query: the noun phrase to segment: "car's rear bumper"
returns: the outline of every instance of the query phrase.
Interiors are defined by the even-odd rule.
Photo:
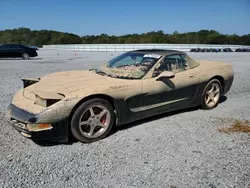
[[[8,108],[7,114],[7,118],[10,124],[25,137],[30,138],[34,140],[64,140],[68,138],[69,134],[68,123],[68,119],[60,120],[58,122],[54,123],[51,124],[52,128],[48,130],[38,129],[30,129],[27,124],[35,124],[38,117],[38,115],[30,113],[24,110],[23,110],[12,104],[10,104]]]

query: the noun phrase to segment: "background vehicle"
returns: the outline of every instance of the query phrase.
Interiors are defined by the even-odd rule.
[[[250,52],[250,48],[238,48],[234,50],[236,51],[234,52]]]
[[[137,50],[125,53],[115,57],[98,69],[59,72],[35,79],[23,79],[24,87],[16,93],[8,109],[8,118],[12,125],[25,136],[35,139],[39,137],[43,139],[64,138],[71,132],[75,138],[82,142],[92,142],[103,138],[108,135],[113,126],[126,124],[136,120],[170,111],[196,106],[200,106],[204,109],[210,109],[215,108],[218,104],[221,96],[228,92],[232,84],[234,76],[232,68],[232,65],[221,62],[205,61],[196,61],[183,52],[170,50]]]
[[[24,59],[30,59],[30,57],[34,57],[38,56],[38,55],[35,48],[32,48],[24,45],[18,44],[3,44],[1,45],[0,46],[0,58],[11,58],[22,57]]]

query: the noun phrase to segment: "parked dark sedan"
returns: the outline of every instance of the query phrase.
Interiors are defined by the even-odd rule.
[[[34,57],[38,56],[36,49],[23,45],[19,44],[4,44],[0,45],[0,58],[7,58],[18,57],[22,57],[24,59],[29,59],[30,57]]]

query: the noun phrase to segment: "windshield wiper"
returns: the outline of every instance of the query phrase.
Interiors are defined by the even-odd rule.
[[[94,70],[95,72],[96,73],[102,75],[111,76],[109,75],[105,72],[97,69],[89,69],[89,71],[90,71]]]
[[[107,73],[99,70],[96,70],[96,73],[99,74],[103,74],[109,76]]]

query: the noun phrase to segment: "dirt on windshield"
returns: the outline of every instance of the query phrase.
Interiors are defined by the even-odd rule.
[[[140,78],[144,76],[148,70],[150,65],[150,64],[145,63],[141,65],[134,65],[136,64],[131,65],[127,65],[118,67],[109,67],[106,65],[105,64],[102,68],[102,72],[103,71],[113,77],[118,77],[135,78]]]

